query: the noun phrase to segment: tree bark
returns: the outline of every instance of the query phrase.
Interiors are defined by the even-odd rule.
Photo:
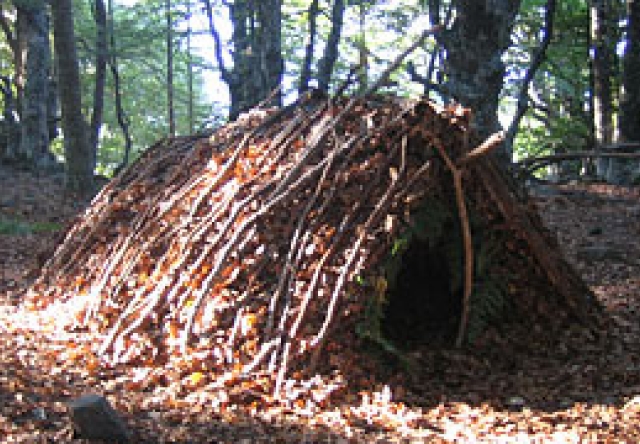
[[[619,118],[619,134],[621,142],[640,142],[640,0],[627,0],[627,28],[626,43],[623,59],[622,89]],[[640,167],[636,162],[635,167],[617,159],[610,162],[608,181],[615,183],[626,183],[640,176]]]
[[[167,97],[167,108],[168,116],[169,136],[172,137],[176,135],[176,129],[174,109],[174,98],[173,75],[173,34],[172,11],[172,4],[171,0],[166,0],[165,4],[166,24],[166,57],[167,75],[166,79]]]
[[[636,0],[627,0],[628,19],[626,45],[623,62],[623,74],[622,78],[623,90],[620,106],[620,138],[622,142],[636,142],[640,141],[640,1]]]
[[[122,102],[122,96],[120,76],[118,65],[116,39],[114,29],[114,9],[113,0],[108,0],[108,16],[110,51],[109,63],[114,83],[114,91],[116,114],[117,119],[125,141],[125,147],[122,161],[116,168],[114,173],[117,174],[129,164],[132,145],[132,139],[129,128],[129,119],[124,109]]]
[[[107,43],[107,14],[104,0],[96,0],[95,5],[94,18],[96,25],[96,56],[95,60],[96,68],[94,90],[93,107],[90,125],[90,143],[92,159],[91,164],[93,170],[96,167],[98,146],[100,138],[100,130],[102,125],[104,105],[104,93],[106,78],[106,68],[108,52]]]
[[[17,155],[18,159],[38,169],[45,169],[52,166],[55,162],[53,155],[49,152],[49,143],[48,112],[50,63],[51,61],[49,39],[49,21],[45,3],[41,1],[17,5],[18,9],[28,24],[27,32],[28,50],[26,67],[27,79],[24,89],[22,104],[21,135],[20,143]]]
[[[323,55],[318,64],[318,87],[321,92],[328,93],[335,64],[338,57],[338,48],[344,22],[345,0],[334,0],[331,16],[331,27]]]
[[[19,0],[14,0],[13,4],[15,8],[15,19],[12,23],[9,17],[5,12],[2,4],[0,4],[0,27],[4,34],[13,56],[14,72],[13,80],[16,90],[15,100],[16,102],[16,110],[20,116],[22,112],[22,100],[25,83],[25,76],[27,55],[28,35],[28,18],[26,17],[24,9],[19,7],[20,5],[30,6],[32,2],[26,2]]]
[[[594,139],[597,146],[609,144],[613,141],[613,120],[612,97],[611,76],[612,72],[613,48],[611,40],[611,25],[610,27],[612,9],[611,0],[591,0],[590,9],[591,70],[592,92],[591,98],[592,106]],[[606,177],[610,159],[599,159],[596,163],[597,176]]]
[[[309,30],[307,37],[307,43],[305,49],[305,56],[303,61],[298,89],[299,96],[309,89],[309,83],[311,79],[311,69],[315,47],[315,40],[317,36],[317,18],[319,14],[319,0],[312,0],[307,13],[308,16]]]
[[[222,55],[222,42],[214,22],[211,0],[203,0],[209,21],[210,32],[214,40],[214,53],[223,80],[230,90],[231,102],[229,115],[231,120],[237,118],[240,113],[249,109],[268,98],[268,105],[277,106],[281,105],[282,95],[279,90],[283,73],[281,14],[282,0],[265,0],[258,2],[250,0],[238,0],[228,5],[233,26],[232,42],[233,46],[233,69],[227,68]]]
[[[470,107],[474,113],[474,126],[480,135],[485,138],[501,128],[498,118],[498,102],[505,74],[505,65],[501,58],[511,43],[511,34],[520,5],[520,0],[451,0],[456,12],[452,27],[443,33],[440,40],[445,48],[444,71],[447,78],[446,91],[457,101],[465,107]],[[506,151],[504,143],[498,153],[504,162],[511,161],[512,153]]]
[[[192,19],[191,3],[190,0],[187,4],[187,72],[188,94],[188,134],[192,134],[195,125],[194,116],[194,89],[193,91],[194,81],[193,50],[191,41],[192,31],[191,21]]]
[[[94,190],[91,150],[87,133],[87,125],[81,113],[82,108],[79,70],[75,39],[72,6],[72,0],[56,0],[52,5],[54,32],[54,44],[60,81],[59,86],[62,112],[67,180],[67,190],[89,196]]]
[[[359,5],[359,23],[358,50],[359,58],[358,81],[358,92],[361,94],[367,90],[369,81],[369,51],[367,46],[366,31],[367,4],[362,0]]]
[[[546,55],[546,51],[551,41],[554,29],[554,17],[556,9],[556,0],[547,0],[547,4],[545,8],[545,23],[542,30],[543,36],[539,46],[534,53],[530,65],[520,86],[515,114],[508,128],[504,144],[508,147],[509,152],[513,152],[513,143],[519,128],[520,122],[528,110],[530,98],[529,93],[529,88],[539,67],[545,59]]]
[[[3,98],[3,119],[0,123],[0,160],[5,160],[13,161],[16,157],[18,151],[20,136],[19,125],[15,117],[15,100],[12,88],[12,80],[8,77],[0,76],[0,88]]]
[[[26,23],[24,18],[18,19],[20,16],[16,7],[16,18],[13,22],[10,17],[11,13],[6,13],[1,1],[0,4],[0,27],[5,37],[7,43],[12,53],[14,69],[13,82],[16,88],[17,97],[11,100],[17,103],[17,113],[21,114],[21,97],[24,85],[24,71],[26,60],[26,32],[19,32],[20,28],[19,23],[23,29]],[[17,152],[17,146],[14,151]]]

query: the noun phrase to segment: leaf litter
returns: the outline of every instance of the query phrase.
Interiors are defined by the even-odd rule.
[[[296,383],[283,382],[284,403],[268,397],[274,381],[267,374],[242,381],[233,373],[212,376],[207,357],[196,352],[165,360],[162,365],[142,360],[124,366],[104,361],[96,351],[105,338],[98,325],[79,326],[70,330],[60,330],[58,323],[65,313],[57,312],[59,320],[16,306],[39,264],[38,253],[56,240],[53,233],[34,233],[30,237],[0,236],[0,249],[16,252],[3,256],[2,309],[2,349],[0,429],[8,442],[73,442],[65,416],[65,403],[86,391],[104,393],[135,430],[138,442],[600,442],[633,442],[638,440],[640,408],[640,335],[637,328],[638,268],[637,222],[631,209],[637,204],[637,191],[602,186],[576,187],[560,190],[558,196],[538,200],[547,224],[558,234],[565,252],[615,319],[604,340],[570,328],[557,341],[534,334],[535,344],[530,344],[530,326],[510,330],[511,340],[505,341],[497,331],[486,334],[486,343],[465,350],[431,349],[417,351],[416,361],[424,368],[418,376],[378,378],[365,362],[354,388],[339,374],[307,377]],[[28,219],[56,221],[71,219],[74,205],[65,201],[59,181],[51,180],[47,189],[59,191],[49,196],[34,195],[24,213]],[[627,259],[609,263],[580,261],[578,252],[585,242],[604,243],[623,250]],[[244,310],[230,326],[249,343],[260,314]],[[35,179],[27,174],[3,170],[2,190],[11,188],[19,195]],[[341,344],[327,344],[335,364],[349,360],[348,348]],[[179,339],[179,327],[168,325],[167,336]],[[601,239],[588,233],[601,226]],[[11,210],[23,211],[19,202]],[[528,344],[520,350],[514,344]]]

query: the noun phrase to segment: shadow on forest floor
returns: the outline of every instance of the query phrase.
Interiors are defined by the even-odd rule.
[[[384,389],[364,403],[362,396],[312,414],[283,409],[274,412],[222,411],[210,405],[161,405],[153,401],[158,392],[128,389],[115,371],[106,377],[73,369],[62,357],[43,356],[42,338],[33,333],[9,331],[0,325],[0,406],[0,431],[15,442],[72,442],[64,403],[89,390],[107,394],[137,435],[136,442],[173,442],[180,443],[225,442],[410,442],[489,441],[518,436],[540,441],[560,439],[570,442],[598,442],[610,439],[633,443],[640,438],[640,240],[638,190],[598,185],[559,188],[559,193],[537,199],[546,224],[556,233],[569,260],[575,265],[614,321],[598,338],[574,326],[552,332],[536,331],[536,325],[523,325],[513,318],[510,326],[489,336],[489,340],[461,351],[444,348],[425,347],[412,350],[413,370],[401,379],[402,367],[390,361],[383,370],[391,388],[392,400],[385,398]],[[43,177],[37,183],[26,173],[0,174],[0,189],[12,186],[11,199],[0,202],[0,216],[18,217],[31,223],[63,223],[73,217],[77,206],[65,201]],[[42,230],[19,235],[0,233],[0,301],[3,321],[10,316],[22,288],[39,264],[37,252],[50,250],[55,234]]]

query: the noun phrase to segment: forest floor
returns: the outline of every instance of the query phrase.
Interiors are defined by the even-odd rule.
[[[34,277],[55,244],[60,229],[82,209],[63,193],[60,179],[39,177],[0,166],[0,443],[85,442],[73,437],[65,405],[83,393],[103,393],[134,431],[134,442],[212,443],[217,442],[315,442],[338,443],[365,442],[452,442],[541,443],[640,442],[640,189],[601,185],[545,186],[536,199],[547,225],[556,232],[568,259],[575,265],[614,321],[606,333],[608,340],[570,340],[538,345],[536,352],[494,348],[484,355],[467,351],[439,350],[438,365],[425,364],[419,387],[411,387],[404,393],[391,393],[382,386],[379,392],[321,412],[287,410],[217,409],[194,396],[170,403],[155,401],[163,397],[159,390],[140,383],[133,385],[117,372],[106,373],[77,363],[69,341],[63,341],[47,326],[38,325],[18,307],[24,290]]]

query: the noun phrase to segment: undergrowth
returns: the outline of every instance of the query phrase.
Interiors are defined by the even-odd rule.
[[[62,225],[58,223],[48,222],[30,222],[15,218],[0,218],[0,235],[24,235],[36,233],[41,233],[59,231],[62,227]]]

